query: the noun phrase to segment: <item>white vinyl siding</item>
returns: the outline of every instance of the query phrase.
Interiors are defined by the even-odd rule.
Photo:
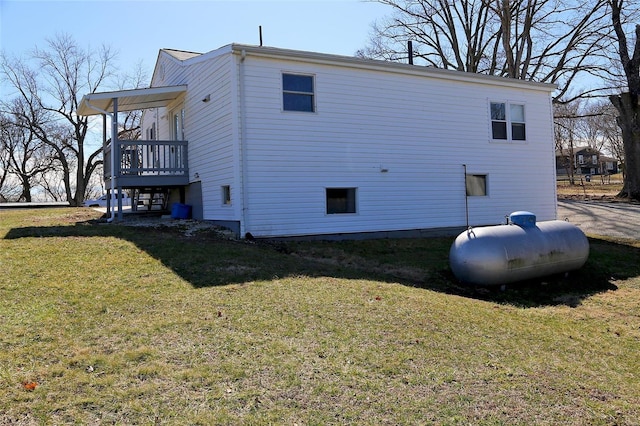
[[[381,66],[375,69],[359,64],[353,66],[329,59],[313,63],[300,55],[290,60],[263,56],[234,54],[224,49],[181,62],[161,55],[163,79],[154,75],[155,85],[187,84],[184,130],[189,144],[190,177],[197,173],[202,186],[203,215],[206,220],[243,221],[243,231],[261,237],[366,232],[458,227],[465,226],[465,198],[468,203],[469,223],[474,226],[500,223],[507,214],[520,210],[533,211],[540,220],[555,219],[555,184],[550,89],[524,83],[504,84],[505,79],[492,79],[450,73],[405,67]],[[523,105],[526,122],[537,125],[525,127],[526,143],[486,143],[493,140],[488,105],[502,99],[506,105]],[[283,73],[313,77],[313,92],[302,91],[313,96],[313,113],[284,113]],[[327,188],[348,189],[343,213],[329,213],[327,203]],[[468,174],[486,176],[486,196],[467,196],[465,166]],[[166,112],[161,109],[147,116],[158,123],[158,139],[169,139],[169,112],[180,105],[171,105]],[[505,122],[518,125],[517,110],[505,114]]]
[[[491,173],[491,194],[484,197],[473,197],[469,200],[470,220],[473,225],[499,223],[506,214],[518,210],[534,210],[542,220],[555,218],[555,203],[553,187],[553,151],[551,125],[528,129],[527,138],[540,144],[517,144],[508,147],[486,144],[490,140],[486,101],[495,95],[497,88],[486,84],[476,84],[317,64],[278,61],[247,56],[245,64],[247,169],[248,229],[254,236],[296,235],[379,231],[460,226],[465,223],[465,177],[462,164],[468,164],[471,172]],[[282,69],[315,76],[316,114],[280,114]],[[533,122],[550,123],[550,99],[548,91],[499,88],[505,98],[518,99],[527,104],[528,119]],[[357,188],[357,215],[326,215],[325,187]],[[538,186],[530,186],[531,176],[535,176]]]
[[[237,181],[238,161],[234,136],[235,123],[233,95],[235,94],[233,83],[235,70],[233,58],[230,54],[216,54],[203,58],[181,62],[162,54],[158,68],[164,69],[163,85],[187,84],[188,90],[187,95],[182,104],[172,105],[165,112],[160,111],[160,119],[163,139],[171,139],[177,131],[188,143],[190,180],[200,180],[202,189],[203,217],[206,220],[240,220],[239,213],[224,202],[221,186],[232,184]]]
[[[189,165],[191,173],[198,172],[202,181],[203,217],[210,220],[240,220],[239,212],[234,208],[235,204],[225,202],[225,192],[220,189],[224,186],[234,187],[238,179],[238,159],[235,139],[237,124],[234,105],[235,88],[233,84],[235,77],[235,65],[229,54],[206,61],[199,62],[192,66],[193,70],[188,74],[190,78],[189,87],[192,91],[191,104],[197,118],[188,113],[186,126],[188,134],[190,154]],[[209,97],[207,103],[202,100]]]

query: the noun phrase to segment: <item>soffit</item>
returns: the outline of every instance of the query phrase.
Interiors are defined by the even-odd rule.
[[[105,112],[109,113],[113,113],[114,107],[114,99],[117,99],[117,111],[127,111],[140,110],[158,107],[163,107],[175,100],[187,90],[187,85],[180,85],[178,86],[168,86],[147,88],[107,92],[94,93],[86,95],[82,98],[78,110],[78,115],[84,116],[97,115]]]

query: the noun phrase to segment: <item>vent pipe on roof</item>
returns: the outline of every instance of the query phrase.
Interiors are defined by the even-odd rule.
[[[261,48],[263,45],[262,28],[262,26],[259,26],[259,44]]]
[[[413,51],[412,42],[410,39],[407,43],[408,55],[408,60],[410,65],[413,65]]]

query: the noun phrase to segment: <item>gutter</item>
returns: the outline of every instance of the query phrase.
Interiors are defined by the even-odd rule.
[[[552,92],[558,88],[556,84],[546,83],[489,75],[481,74],[424,66],[419,66],[387,61],[331,54],[250,45],[232,44],[231,49],[232,53],[244,56],[248,55],[271,58],[280,58],[297,61],[370,70],[417,76],[428,78],[434,78],[480,84],[490,84],[515,88],[540,90]]]

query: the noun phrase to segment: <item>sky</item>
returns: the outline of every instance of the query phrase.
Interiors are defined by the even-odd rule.
[[[207,0],[189,1],[167,0],[66,0],[0,0],[0,50],[9,55],[24,56],[35,47],[46,47],[46,40],[55,37],[57,33],[69,33],[81,46],[96,49],[106,44],[118,52],[117,65],[124,71],[132,72],[140,63],[150,79],[160,48],[169,48],[204,53],[231,43],[259,44],[259,27],[262,26],[263,44],[267,46],[345,55],[352,55],[366,44],[373,22],[389,14],[388,7],[375,2],[359,0]]]

